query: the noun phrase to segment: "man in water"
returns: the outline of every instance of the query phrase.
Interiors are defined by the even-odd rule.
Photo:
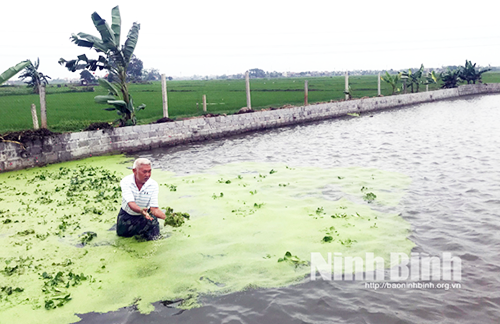
[[[148,159],[142,158],[138,158],[133,165],[133,173],[123,178],[120,183],[122,192],[122,206],[117,218],[117,228],[116,226],[117,235],[125,237],[139,236],[147,240],[153,240],[159,238],[159,222],[156,218],[165,219],[165,213],[159,209],[158,202],[158,197],[159,187],[157,182],[151,178],[151,163]]]

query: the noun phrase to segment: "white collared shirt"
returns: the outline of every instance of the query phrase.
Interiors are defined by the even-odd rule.
[[[159,207],[158,202],[158,196],[159,188],[158,183],[154,180],[150,178],[142,187],[140,192],[136,184],[134,174],[130,174],[122,179],[120,183],[122,192],[122,209],[126,212],[131,215],[142,215],[133,211],[132,211],[128,205],[128,203],[134,201],[139,207],[144,208],[155,207]]]

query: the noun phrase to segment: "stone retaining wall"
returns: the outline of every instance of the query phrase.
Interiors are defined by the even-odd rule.
[[[196,118],[173,122],[118,128],[113,129],[62,134],[42,141],[36,141],[28,143],[24,151],[17,144],[0,142],[0,172],[26,168],[111,153],[131,152],[212,139],[246,132],[327,119],[345,115],[349,113],[359,113],[454,98],[471,95],[500,93],[500,84],[481,84],[479,85],[466,85],[456,88],[411,94],[369,98],[265,111],[243,114],[205,118]]]

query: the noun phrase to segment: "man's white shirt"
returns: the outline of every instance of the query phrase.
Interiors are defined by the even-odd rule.
[[[155,207],[159,207],[158,202],[158,198],[159,188],[158,183],[154,180],[150,178],[142,187],[140,192],[135,182],[135,178],[134,174],[130,174],[122,179],[120,183],[122,191],[122,209],[126,212],[131,215],[142,215],[133,211],[132,211],[128,205],[128,203],[134,201],[139,207],[144,208]]]

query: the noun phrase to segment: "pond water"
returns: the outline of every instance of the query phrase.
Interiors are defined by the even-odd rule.
[[[119,180],[127,173],[130,159],[119,156],[93,158],[16,172],[0,174],[0,323],[14,321],[21,323],[70,323],[82,318],[82,323],[320,323],[420,323],[425,322],[454,323],[497,322],[500,317],[498,210],[500,204],[499,173],[498,96],[485,96],[423,105],[272,130],[192,145],[139,153],[154,160],[154,177],[160,184],[160,206],[191,213],[191,219],[180,228],[162,227],[163,241],[145,242],[117,237],[112,229],[119,206]],[[311,280],[309,262],[316,251],[325,264],[328,252],[349,257],[364,257],[370,251],[387,264],[382,280],[351,280],[352,270],[341,271],[336,281]],[[413,278],[393,279],[390,267],[398,270],[397,263],[389,259],[390,252],[411,254],[444,259],[444,251],[455,258],[452,281],[440,274],[428,281],[422,259],[409,266]],[[363,275],[363,267],[354,272]],[[388,288],[386,283],[399,284]]]
[[[282,288],[256,289],[216,297],[202,296],[202,307],[184,311],[157,303],[155,311],[145,316],[127,309],[102,315],[90,314],[82,315],[84,323],[103,323],[111,320],[132,323],[386,323],[497,323],[500,318],[500,165],[500,133],[497,128],[500,120],[500,96],[493,95],[425,104],[364,115],[277,129],[214,141],[137,154],[153,159],[155,166],[182,174],[196,173],[225,163],[250,161],[285,163],[290,166],[343,167],[359,166],[399,172],[412,178],[412,182],[397,210],[412,227],[407,237],[416,245],[411,251],[437,257],[448,251],[461,259],[462,271],[461,287],[437,288],[411,288],[375,289],[367,287],[365,281],[344,281],[306,280],[302,283]]]

